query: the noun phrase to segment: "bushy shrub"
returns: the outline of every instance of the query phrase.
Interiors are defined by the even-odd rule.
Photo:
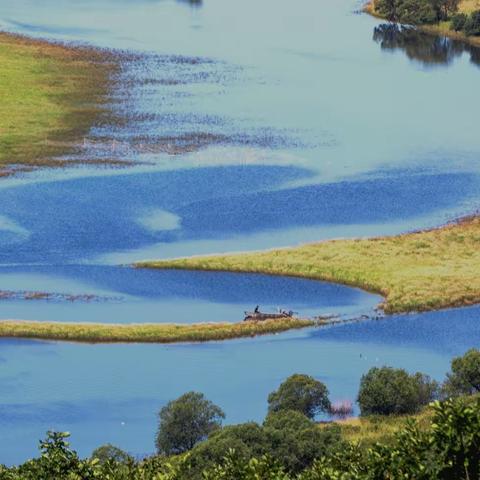
[[[425,375],[418,373],[411,375],[403,369],[396,369],[389,367],[384,367],[380,368],[374,367],[366,374],[362,376],[359,389],[358,400],[362,415],[369,415],[376,414],[380,415],[403,414],[408,414],[417,412],[423,406],[427,404],[435,398],[438,388],[437,383]]]

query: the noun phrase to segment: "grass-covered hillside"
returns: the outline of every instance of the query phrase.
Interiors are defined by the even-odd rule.
[[[273,250],[256,253],[197,257],[173,260],[142,262],[137,266],[166,269],[190,269],[263,273],[303,277],[351,285],[382,294],[385,298],[384,309],[387,313],[421,311],[480,303],[480,217],[473,217],[436,229],[388,237],[366,239],[336,240],[310,244],[298,247]]]

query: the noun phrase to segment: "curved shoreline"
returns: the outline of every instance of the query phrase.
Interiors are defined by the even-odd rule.
[[[47,322],[35,321],[9,320],[0,320],[0,338],[16,338],[73,342],[93,344],[102,343],[152,343],[165,344],[189,342],[194,343],[244,338],[279,333],[291,330],[329,324],[328,319],[315,321],[292,318],[283,320],[269,320],[258,322],[253,321],[232,323],[163,324],[122,324],[88,323]]]
[[[473,305],[480,302],[480,216],[471,216],[435,229],[407,233],[395,236],[366,239],[332,240],[295,247],[258,252],[227,255],[192,257],[173,260],[139,262],[133,267],[142,268],[175,269],[256,273],[306,278],[348,285],[381,295],[386,299],[379,307],[388,314],[418,312]]]

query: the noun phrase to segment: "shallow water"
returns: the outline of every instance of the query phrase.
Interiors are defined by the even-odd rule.
[[[400,29],[379,26],[379,21],[356,13],[361,4],[350,0],[305,0],[301,2],[208,0],[195,7],[181,1],[121,0],[3,0],[0,5],[0,26],[31,35],[134,51],[143,55],[125,61],[120,78],[123,84],[111,96],[126,121],[120,125],[96,125],[73,158],[122,158],[139,164],[128,169],[70,169],[35,173],[0,182],[0,289],[17,292],[17,297],[0,302],[0,317],[51,320],[180,322],[238,320],[252,306],[291,308],[306,316],[333,313],[351,316],[371,312],[380,298],[353,289],[316,282],[263,276],[192,272],[153,272],[118,266],[138,260],[206,253],[261,249],[337,237],[389,234],[435,225],[478,209],[480,193],[480,137],[476,129],[480,100],[474,93],[479,83],[478,49]],[[73,431],[74,445],[85,455],[100,443],[111,442],[138,454],[152,451],[156,411],[168,400],[192,388],[202,391],[225,408],[228,422],[262,419],[268,393],[287,375],[296,371],[313,374],[326,381],[335,399],[354,399],[360,376],[372,365],[388,364],[426,372],[441,380],[451,357],[479,344],[478,307],[284,334],[265,338],[204,345],[116,345],[96,346],[1,340],[0,436],[4,439],[0,462],[17,462],[34,453],[35,442],[49,427]],[[58,296],[50,300],[25,301],[18,298],[25,291],[99,296],[91,301],[68,302]]]

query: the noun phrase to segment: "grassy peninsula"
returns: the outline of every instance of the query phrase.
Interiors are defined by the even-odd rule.
[[[315,325],[314,321],[291,318],[282,320],[269,320],[261,322],[215,323],[181,324],[112,324],[45,322],[33,321],[0,321],[0,337],[13,338],[11,337],[89,343],[166,343],[214,341],[278,333],[293,329],[303,328]]]
[[[480,46],[480,0],[369,0],[364,8],[366,12],[376,17],[395,22],[413,25],[428,34],[446,36],[456,40],[464,41],[474,46]]]
[[[25,170],[40,166],[55,166],[63,164],[54,157],[70,152],[81,142],[83,137],[107,110],[110,81],[117,67],[112,55],[92,48],[69,47],[64,45],[29,39],[23,36],[0,33],[0,89],[1,93],[0,114],[0,175],[6,175],[18,169]]]
[[[299,247],[279,249],[256,253],[195,257],[174,260],[141,262],[135,266],[146,268],[207,270],[261,273],[301,277],[345,284],[381,294],[386,298],[381,306],[386,313],[422,311],[480,303],[480,217],[471,217],[440,228],[395,236],[364,239],[336,240],[304,245]]]

